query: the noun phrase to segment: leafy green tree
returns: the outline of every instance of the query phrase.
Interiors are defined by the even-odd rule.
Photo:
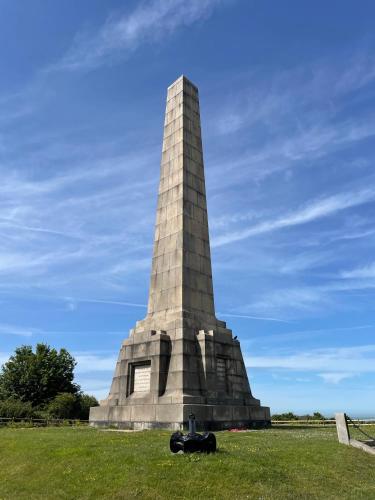
[[[73,383],[74,375],[74,368],[76,364],[74,359],[67,350],[63,349],[59,351],[45,344],[39,343],[36,348],[34,353],[32,347],[25,345],[16,349],[14,355],[11,356],[8,362],[4,364],[0,373],[0,394],[2,399],[11,398],[20,400],[24,402],[29,402],[34,406],[41,406],[54,399],[57,394],[62,393],[78,394],[79,390],[79,386]]]
[[[85,394],[60,393],[48,404],[47,411],[48,416],[61,419],[75,419],[88,420],[89,416],[90,407],[99,405],[95,397]]]
[[[320,412],[314,412],[313,415],[313,419],[318,420],[325,420],[324,414],[323,416]]]
[[[291,412],[287,412],[285,413],[272,415],[272,420],[279,420],[283,421],[298,420],[298,416]]]
[[[89,416],[90,407],[98,406],[99,404],[96,398],[93,396],[86,394],[81,394],[79,399],[79,403],[80,409],[78,417],[82,420],[88,420]]]
[[[71,393],[60,393],[48,404],[47,411],[50,416],[55,418],[64,419],[70,419],[77,418],[77,414],[79,413],[79,404],[78,399],[76,395]]]

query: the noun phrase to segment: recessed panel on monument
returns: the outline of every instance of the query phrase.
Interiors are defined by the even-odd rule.
[[[266,425],[270,420],[270,411],[252,396],[239,341],[234,339],[225,322],[218,320],[215,315],[201,133],[198,88],[182,75],[168,88],[152,265],[147,316],[135,325],[121,347],[108,397],[90,411],[91,425],[116,425],[122,428],[150,428],[157,427],[180,429],[187,425],[189,413],[194,413],[201,428],[222,429],[237,426]]]

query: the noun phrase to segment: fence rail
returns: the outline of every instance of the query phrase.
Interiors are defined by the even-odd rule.
[[[22,417],[16,417],[12,418],[4,417],[0,417],[0,426],[5,426],[11,424],[27,424],[35,426],[76,426],[80,425],[80,426],[89,424],[89,420],[67,419],[41,419]]]
[[[272,425],[310,425],[335,426],[336,424],[335,419],[316,420],[314,419],[297,419],[295,420],[271,420]],[[353,423],[348,422],[348,426],[361,425],[361,426],[368,425],[375,425],[375,419],[353,419]]]
[[[23,417],[24,418],[12,418],[0,417],[0,427],[3,426],[15,424],[26,424],[34,426],[45,426],[89,426],[89,420],[65,419],[39,419]],[[297,420],[271,420],[271,424],[274,426],[330,426],[335,426],[337,422],[333,419],[320,420],[310,419],[301,419]],[[369,425],[375,425],[375,418],[373,419],[353,419],[352,422],[348,422],[348,425],[354,427],[358,425],[364,426]]]

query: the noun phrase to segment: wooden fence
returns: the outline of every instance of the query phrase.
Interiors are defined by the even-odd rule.
[[[336,422],[335,419],[326,419],[322,420],[308,419],[299,419],[295,420],[271,420],[272,426],[304,426],[308,425],[313,426],[336,426]],[[353,419],[354,423],[361,426],[366,425],[375,425],[375,419]],[[350,426],[355,425],[350,423],[349,423]]]
[[[10,418],[0,417],[0,426],[15,425],[19,424],[20,425],[25,424],[29,426],[41,427],[54,426],[89,426],[89,420],[63,419],[46,419],[24,418]],[[272,427],[294,427],[315,426],[319,427],[324,426],[329,427],[329,426],[333,427],[337,424],[334,419],[317,420],[313,419],[300,419],[296,420],[271,420]],[[353,419],[354,424],[348,423],[349,426],[358,425],[364,426],[369,425],[375,425],[375,419]]]
[[[66,419],[48,419],[22,418],[10,418],[0,417],[0,426],[4,426],[16,424],[25,424],[31,426],[39,427],[54,426],[86,426],[89,424],[89,420]]]

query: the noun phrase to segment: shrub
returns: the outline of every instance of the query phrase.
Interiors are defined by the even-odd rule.
[[[298,416],[291,412],[286,412],[288,413],[276,414],[272,415],[272,420],[290,421],[291,420],[298,420]]]
[[[313,419],[318,420],[326,420],[326,418],[319,412],[314,412],[313,415]]]
[[[9,398],[2,401],[0,401],[0,417],[7,418],[24,418],[28,419],[37,417],[35,410],[30,402],[25,402],[13,398]]]
[[[49,403],[47,407],[47,411],[50,417],[62,419],[71,419],[75,418],[79,410],[79,404],[77,396],[73,394],[69,393],[60,393]]]
[[[49,417],[64,419],[75,419],[88,420],[90,407],[99,405],[95,397],[85,394],[80,394],[76,395],[69,393],[60,393],[49,403],[46,410]]]
[[[295,414],[291,412],[287,412],[285,413],[272,415],[271,419],[275,421],[279,421],[306,420],[325,420],[325,417],[319,412],[314,412],[313,415],[308,414],[306,415],[295,415]]]
[[[89,416],[90,407],[98,406],[99,404],[97,400],[94,396],[91,396],[86,394],[82,394],[79,398],[79,403],[80,409],[79,414],[77,417],[82,420],[88,420]]]

